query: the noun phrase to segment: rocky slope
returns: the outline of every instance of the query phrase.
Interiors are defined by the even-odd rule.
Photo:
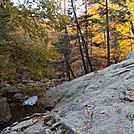
[[[52,130],[52,126],[58,124],[54,131],[55,132],[51,131],[51,133],[70,134],[76,133],[81,134],[133,134],[134,132],[134,73],[134,54],[131,53],[131,56],[126,56],[126,60],[123,61],[117,64],[112,65],[104,69],[86,75],[71,81],[50,89],[45,96],[47,102],[47,106],[55,108],[51,112],[49,117],[53,117],[56,121],[53,123],[52,119],[50,118],[46,121],[44,118],[42,123],[38,129],[40,132],[44,129],[48,129]],[[7,132],[10,133],[14,132],[14,127],[17,131],[19,127],[15,126],[6,129],[1,133],[3,134]],[[24,129],[20,131],[23,133],[27,132],[33,134],[38,133],[32,129],[33,131],[28,131]],[[30,130],[33,126],[32,124],[27,128]],[[36,122],[36,126],[34,123],[34,128],[40,124]],[[70,131],[62,131],[66,129]],[[57,128],[60,126],[65,126],[63,127]],[[48,125],[48,121],[50,124]],[[19,126],[19,122],[17,125]],[[49,126],[48,128],[45,126]]]

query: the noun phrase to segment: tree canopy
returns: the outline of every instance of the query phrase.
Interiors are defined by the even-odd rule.
[[[41,1],[37,3],[38,9],[36,8],[31,8],[29,4],[26,5],[22,4],[17,7],[13,6],[12,3],[4,0],[0,2],[0,36],[1,40],[0,41],[0,47],[1,55],[0,53],[1,61],[1,71],[0,71],[2,79],[9,80],[18,79],[22,79],[22,73],[26,71],[30,74],[30,78],[37,80],[49,76],[52,72],[51,66],[50,66],[49,62],[52,61],[56,60],[57,55],[55,51],[51,48],[48,45],[50,41],[48,37],[47,28],[45,28],[48,24],[47,25],[44,21],[42,24],[42,20],[47,19],[51,20],[50,21],[52,26],[52,20],[56,20],[56,16],[54,16],[59,14],[56,12],[57,8],[54,3],[50,1],[46,1],[47,5]],[[45,8],[46,10],[41,11],[41,8]]]
[[[10,2],[6,0],[0,0],[0,56],[1,57],[0,62],[1,62],[0,69],[1,79],[13,81],[14,80],[22,80],[24,76],[34,80],[40,80],[45,78],[56,77],[68,77],[70,80],[79,76],[105,67],[113,63],[121,61],[126,54],[134,49],[134,9],[133,11],[134,4],[134,0],[123,0],[117,1],[113,0],[109,1],[105,0],[95,0],[89,1],[87,0],[80,4],[74,0],[68,1],[64,1],[64,6],[59,3],[63,1],[45,0],[37,0],[25,1],[22,5],[21,3],[15,6]],[[81,11],[77,4],[83,7]]]

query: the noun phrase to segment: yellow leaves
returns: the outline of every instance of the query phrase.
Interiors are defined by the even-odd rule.
[[[134,49],[134,46],[131,46],[131,41],[133,40],[127,39],[125,40],[123,40],[120,44],[120,50],[122,51],[121,56],[123,57],[131,51],[132,50],[130,49]],[[132,47],[133,48],[131,48],[131,47]]]
[[[134,11],[134,0],[129,1],[131,0],[127,0],[126,4],[123,4],[128,7],[130,11]]]
[[[109,5],[110,9],[116,10],[119,9],[117,10],[122,10],[123,7],[118,5],[119,4],[114,3],[114,4],[110,2]]]
[[[88,7],[88,12],[86,13],[92,14],[96,13],[98,8],[100,7],[100,4],[93,4],[89,9]]]
[[[94,14],[91,18],[90,16],[90,19],[100,19],[100,17],[97,13],[95,16]]]
[[[102,37],[103,32],[102,34],[99,33],[98,35],[97,33],[95,37],[93,37],[93,42],[94,42],[98,43],[103,42],[101,37]]]

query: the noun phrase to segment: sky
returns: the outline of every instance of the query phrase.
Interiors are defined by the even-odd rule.
[[[18,0],[11,0],[9,0],[15,4],[18,3]],[[20,0],[19,1],[23,3],[24,1],[25,0]]]
[[[79,9],[77,9],[77,14],[78,16],[82,15],[81,10],[84,10],[84,7],[80,4],[82,4],[82,0],[78,0],[77,3],[73,3],[76,5],[74,6],[78,8],[79,6]],[[18,4],[16,3],[19,3],[18,1],[20,1],[21,4],[22,3],[26,0],[10,0],[10,1],[14,3],[14,6]],[[64,3],[62,2],[61,4],[63,8],[64,4]]]

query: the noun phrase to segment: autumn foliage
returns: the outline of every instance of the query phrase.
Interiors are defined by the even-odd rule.
[[[108,9],[106,9],[106,0],[95,0],[89,1],[87,0],[82,2],[83,9],[81,10],[76,6],[78,2],[74,0],[68,1],[60,1],[56,2],[48,0],[43,2],[43,0],[30,2],[23,4],[19,4],[18,6],[14,6],[9,2],[2,0],[0,3],[0,28],[1,26],[0,35],[1,40],[0,43],[0,53],[1,61],[0,70],[2,80],[13,80],[23,79],[24,72],[28,72],[28,79],[39,80],[47,78],[57,78],[66,77],[70,79],[70,80],[84,74],[104,68],[108,65],[107,60],[109,58],[111,64],[120,62],[127,53],[134,50],[134,0],[125,0],[116,1],[112,0],[108,2]],[[108,49],[108,43],[109,41],[110,55],[107,55]],[[35,2],[37,5],[37,7],[31,7]],[[64,2],[64,7],[59,3]],[[60,5],[65,9],[61,10]],[[108,37],[107,31],[109,31],[109,37]],[[106,12],[108,16],[106,20]],[[108,23],[109,27],[106,27]]]

